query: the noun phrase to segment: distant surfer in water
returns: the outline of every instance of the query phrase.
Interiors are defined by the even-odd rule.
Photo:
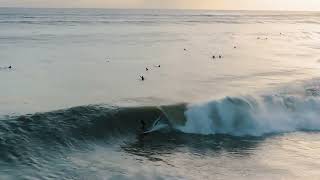
[[[141,80],[144,81],[145,80],[144,76],[140,76]]]

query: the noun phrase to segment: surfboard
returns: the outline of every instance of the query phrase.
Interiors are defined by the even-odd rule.
[[[155,131],[159,130],[167,126],[166,124],[159,124],[159,123],[161,119],[161,115],[153,124],[150,129],[142,133],[143,134],[148,134]]]

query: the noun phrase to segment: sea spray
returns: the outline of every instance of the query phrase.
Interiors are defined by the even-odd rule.
[[[309,97],[272,95],[270,96],[259,96],[255,97],[251,96],[241,97],[228,97],[221,99],[198,105],[190,105],[185,113],[187,120],[185,126],[177,126],[178,129],[186,133],[202,134],[206,135],[211,134],[227,134],[239,136],[247,135],[258,136],[275,133],[289,132],[303,130],[320,130],[320,99],[317,97]]]

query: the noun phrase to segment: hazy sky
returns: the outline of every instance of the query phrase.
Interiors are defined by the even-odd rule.
[[[185,9],[233,9],[240,10],[238,9],[257,10],[313,10],[320,11],[320,0],[0,0],[0,7],[8,7],[12,6],[25,7],[80,7],[89,8],[93,7],[104,8],[153,8],[158,9],[162,8]]]

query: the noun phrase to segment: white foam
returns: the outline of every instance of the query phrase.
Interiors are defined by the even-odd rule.
[[[198,105],[190,105],[185,113],[187,120],[185,126],[176,127],[180,130],[186,133],[204,134],[206,135],[219,133],[240,136],[246,135],[259,136],[266,134],[273,133],[289,132],[303,130],[320,130],[320,99],[316,97],[282,96],[278,96],[245,97],[240,97],[232,98],[228,97],[221,100],[213,101]]]

